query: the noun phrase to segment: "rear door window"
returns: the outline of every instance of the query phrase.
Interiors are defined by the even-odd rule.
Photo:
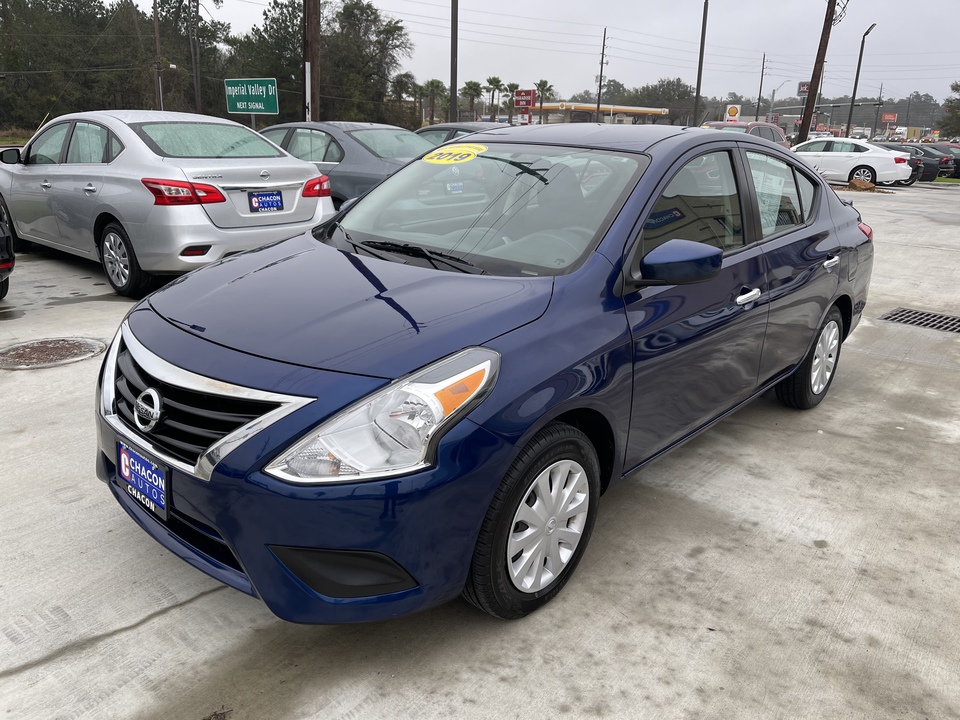
[[[85,122],[77,122],[69,143],[66,162],[73,164],[102,164],[111,160],[111,135],[107,129],[99,125]]]
[[[793,171],[787,163],[762,153],[747,151],[746,156],[755,191],[763,238],[767,238],[780,232],[805,224],[802,206]]]
[[[287,149],[289,153],[302,160],[313,162],[324,162],[326,153],[333,138],[328,133],[316,130],[304,128],[296,128],[289,141]]]

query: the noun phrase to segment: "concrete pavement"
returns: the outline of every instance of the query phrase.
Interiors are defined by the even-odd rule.
[[[960,502],[960,336],[879,321],[880,314],[899,306],[960,316],[960,190],[912,187],[885,194],[847,193],[875,229],[877,258],[865,319],[845,346],[829,398],[813,412],[789,411],[766,396],[604,495],[595,535],[577,574],[557,600],[522,622],[493,621],[461,601],[412,617],[369,626],[301,627],[276,620],[260,602],[210,580],[161,548],[130,521],[94,473],[93,394],[100,358],[43,370],[0,371],[0,582],[0,712],[5,719],[116,718],[199,720],[442,718],[960,718]],[[0,347],[32,339],[82,335],[108,342],[131,303],[112,294],[97,264],[43,252],[19,256],[9,296],[0,303]]]

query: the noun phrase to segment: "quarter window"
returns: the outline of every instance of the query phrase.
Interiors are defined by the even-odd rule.
[[[740,201],[731,159],[728,152],[715,152],[700,156],[685,165],[672,179],[656,202],[644,225],[643,232],[643,249],[644,253],[671,239],[683,239],[705,243],[727,250],[743,247],[744,241]]]
[[[749,151],[746,153],[757,199],[757,203],[761,221],[762,234],[765,238],[791,228],[804,224],[802,209],[793,172],[789,166],[784,162],[764,154]]]

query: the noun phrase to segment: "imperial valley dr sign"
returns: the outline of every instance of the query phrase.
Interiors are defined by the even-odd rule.
[[[275,78],[256,78],[252,79],[224,79],[227,108],[227,112],[233,114],[270,114],[275,115],[279,113],[278,106],[277,84]]]

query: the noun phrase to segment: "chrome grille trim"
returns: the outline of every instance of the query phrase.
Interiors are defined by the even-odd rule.
[[[312,402],[315,398],[274,393],[226,383],[182,369],[153,354],[136,339],[125,319],[111,344],[105,363],[101,393],[100,412],[111,427],[120,435],[130,438],[148,452],[172,467],[205,481],[209,481],[213,470],[220,461],[240,445],[270,425]],[[116,369],[121,339],[134,360],[149,374],[161,381],[194,392],[253,401],[277,403],[278,407],[232,431],[204,450],[193,466],[169,455],[135,429],[126,425],[114,410],[116,397]]]

